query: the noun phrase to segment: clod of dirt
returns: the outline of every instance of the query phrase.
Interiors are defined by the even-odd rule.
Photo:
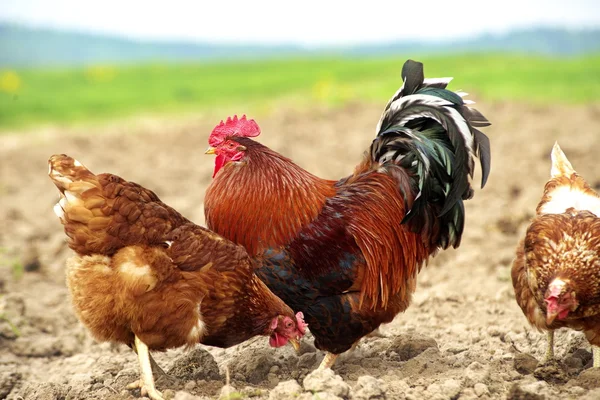
[[[507,397],[507,400],[533,400],[552,399],[557,398],[557,393],[546,381],[532,381],[534,382],[518,383],[512,386]]]
[[[431,338],[414,335],[401,335],[393,339],[388,350],[388,354],[393,361],[407,361],[417,356],[429,348],[433,348],[438,349],[437,342]],[[396,353],[395,357],[393,353]]]
[[[229,365],[232,377],[243,377],[245,382],[253,384],[257,384],[267,379],[270,369],[277,363],[274,357],[265,351],[248,348],[241,352],[239,354]]]
[[[514,367],[516,371],[523,375],[528,375],[533,373],[538,365],[538,360],[534,357],[529,354],[525,353],[516,353],[514,356]]]
[[[25,303],[23,297],[19,294],[8,294],[0,296],[0,338],[10,339],[11,340],[16,339],[19,335],[19,327],[25,314]]]
[[[220,400],[231,400],[235,399],[240,398],[239,394],[233,386],[229,384],[223,386],[220,392],[219,399]]]
[[[465,370],[465,378],[464,382],[466,387],[472,387],[478,383],[485,383],[489,377],[490,374],[489,369],[489,365],[483,365],[478,362],[472,362]]]
[[[386,393],[387,387],[381,379],[377,379],[371,376],[366,375],[358,378],[357,383],[352,394],[351,398],[354,400],[363,400],[382,399],[386,399]]]
[[[202,379],[207,380],[216,380],[220,379],[219,368],[213,356],[207,351],[201,347],[197,347],[192,350],[175,359],[167,373],[183,381],[198,380]]]
[[[578,398],[580,400],[596,400],[600,398],[600,389],[595,389]]]
[[[449,400],[458,398],[462,388],[460,382],[454,379],[449,379],[441,383],[433,383],[428,386],[425,391],[424,397],[430,399],[445,399]]]
[[[487,385],[486,385],[482,383],[478,383],[474,385],[474,391],[477,396],[477,397],[481,397],[484,395],[489,395],[490,393]]]
[[[581,372],[577,377],[569,381],[568,386],[578,386],[582,387],[586,389],[595,389],[600,388],[600,368],[591,368]]]
[[[305,353],[299,357],[298,362],[297,364],[298,368],[312,368],[315,364],[317,360],[316,353]]]
[[[4,372],[0,374],[0,398],[6,398],[15,386],[21,379],[22,377],[20,373],[12,372]]]
[[[569,375],[564,366],[555,360],[552,360],[548,362],[538,366],[533,373],[534,377],[541,380],[551,383],[559,383],[561,384],[567,382],[569,378]]]
[[[12,343],[11,348],[14,354],[26,357],[49,357],[62,355],[63,356],[70,356],[76,353],[80,345],[77,338],[71,336],[55,337],[44,335],[36,335],[28,337],[20,337]]]
[[[285,400],[297,397],[304,392],[299,383],[295,380],[289,380],[280,383],[270,392],[269,396],[269,400]]]
[[[545,400],[545,395],[535,393],[528,390],[521,386],[516,382],[510,389],[506,399],[509,400]]]
[[[300,347],[297,355],[301,356],[308,353],[316,353],[317,349],[313,345],[305,340],[300,343]]]
[[[303,381],[304,390],[312,392],[326,392],[342,398],[347,397],[350,390],[349,385],[343,381],[343,380],[340,376],[335,374],[331,369],[326,369],[322,370],[316,370],[307,375]]]
[[[22,396],[24,400],[49,400],[64,399],[67,397],[69,390],[69,386],[64,384],[50,383],[31,383],[24,388]]]
[[[582,348],[578,348],[580,349],[575,350],[571,356],[572,357],[581,359],[582,363],[585,367],[588,363],[592,361],[592,353]]]
[[[180,391],[176,392],[174,397],[173,400],[201,400],[204,398],[197,396],[193,395],[189,393],[183,391]]]

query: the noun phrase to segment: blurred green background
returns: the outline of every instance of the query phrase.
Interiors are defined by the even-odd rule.
[[[385,102],[400,84],[400,69],[406,58],[412,58],[424,62],[426,77],[455,76],[450,88],[468,91],[476,101],[519,101],[542,104],[552,103],[569,104],[594,103],[600,101],[600,31],[593,21],[586,28],[548,27],[509,29],[501,34],[479,33],[468,38],[426,38],[420,41],[418,32],[409,39],[395,38],[354,44],[330,42],[326,45],[303,46],[297,43],[265,42],[248,43],[191,40],[129,38],[115,33],[90,33],[76,28],[34,26],[4,18],[0,9],[0,132],[12,132],[46,124],[90,123],[140,114],[174,116],[234,106],[246,112],[265,113],[283,105],[294,107],[321,105],[333,107],[356,101]],[[574,7],[549,1],[569,13]]]

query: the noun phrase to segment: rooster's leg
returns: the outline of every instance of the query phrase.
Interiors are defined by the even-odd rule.
[[[544,363],[551,361],[554,359],[554,330],[549,330],[547,334],[547,350],[544,359]]]
[[[318,368],[318,370],[322,370],[324,369],[331,368],[339,355],[327,352],[323,360]]]
[[[593,368],[600,368],[600,347],[598,346],[592,345],[593,363]]]
[[[135,346],[141,370],[141,379],[127,386],[128,389],[133,389],[140,388],[142,397],[147,395],[151,400],[163,400],[162,394],[155,388],[150,359],[149,348],[135,335]]]

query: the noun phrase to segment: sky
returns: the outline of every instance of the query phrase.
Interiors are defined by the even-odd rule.
[[[304,0],[294,1],[251,0],[243,1],[209,0],[184,1],[180,0],[159,1],[145,0],[0,0],[0,20],[23,23],[29,25],[108,34],[148,40],[182,40],[236,43],[295,44],[311,47],[323,45],[346,45],[404,40],[429,40],[463,38],[483,33],[501,33],[511,29],[545,26],[574,28],[600,27],[600,2],[593,0],[504,0],[494,1],[450,0],[392,1],[370,0],[355,1],[353,6],[349,1]]]

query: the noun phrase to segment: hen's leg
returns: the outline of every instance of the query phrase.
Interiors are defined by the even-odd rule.
[[[547,334],[547,350],[544,359],[544,363],[548,362],[554,359],[554,330],[549,330]]]
[[[322,370],[327,368],[331,368],[339,355],[327,352],[323,360],[318,368],[318,370]]]
[[[149,351],[147,345],[142,342],[136,335],[135,338],[135,346],[141,370],[141,379],[127,386],[128,389],[133,389],[140,388],[142,397],[147,395],[151,400],[163,400],[162,394],[156,390],[153,377]]]
[[[600,368],[600,347],[595,345],[592,345],[593,363],[593,368]]]
[[[157,363],[154,359],[150,353],[149,354],[149,358],[152,369],[153,374],[157,374],[161,376],[171,377],[157,364]]]

